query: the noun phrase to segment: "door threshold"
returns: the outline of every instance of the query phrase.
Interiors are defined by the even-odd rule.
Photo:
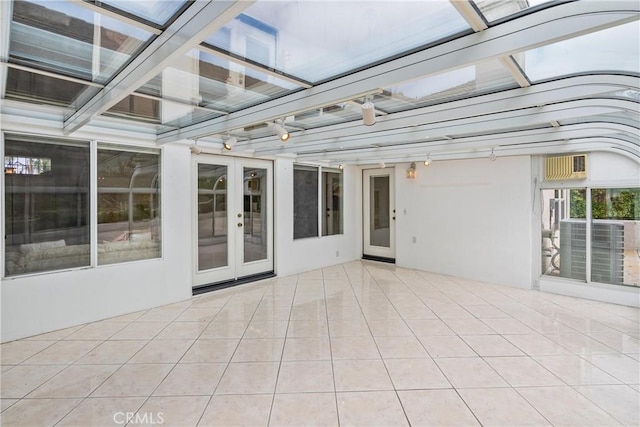
[[[367,260],[374,261],[382,262],[394,264],[396,263],[396,259],[395,258],[381,257],[382,256],[369,255],[363,254],[362,257],[363,260]]]
[[[268,272],[260,273],[235,279],[218,282],[202,285],[192,288],[192,295],[194,296],[213,291],[227,288],[239,285],[253,282],[269,278],[275,277],[276,275],[273,270]]]

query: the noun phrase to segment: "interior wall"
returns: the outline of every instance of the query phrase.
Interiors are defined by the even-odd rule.
[[[275,202],[276,256],[276,272],[280,277],[312,270],[358,259],[361,255],[361,224],[359,220],[361,199],[359,195],[359,170],[355,167],[346,167],[343,172],[343,234],[339,235],[298,239],[293,240],[293,167],[294,163],[292,159],[280,158],[275,161],[275,174],[276,198]]]
[[[436,161],[426,168],[422,163],[417,163],[417,177],[411,181],[405,177],[408,164],[399,164],[396,168],[396,209],[397,213],[396,230],[396,264],[400,266],[522,288],[532,288],[532,193],[531,162],[528,156],[498,158],[494,161],[483,159],[448,161]]]
[[[1,290],[1,341],[5,342],[25,337],[187,299],[191,297],[191,252],[190,247],[191,237],[190,218],[191,192],[184,189],[190,188],[190,152],[186,146],[166,145],[162,151],[162,177],[161,181],[163,258],[66,271],[39,274],[2,280]]]

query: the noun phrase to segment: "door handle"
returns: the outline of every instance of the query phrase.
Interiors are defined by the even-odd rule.
[[[243,224],[239,222],[237,225],[238,227],[242,227],[243,225]]]

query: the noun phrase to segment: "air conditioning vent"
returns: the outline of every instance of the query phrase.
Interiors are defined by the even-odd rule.
[[[580,155],[575,155],[555,157],[549,157],[545,158],[545,180],[552,180],[587,179],[587,154],[582,154]]]

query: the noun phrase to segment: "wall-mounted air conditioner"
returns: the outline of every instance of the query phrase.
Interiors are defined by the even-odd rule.
[[[578,155],[574,155],[551,157],[545,158],[545,180],[558,180],[581,179],[587,179],[587,154],[580,154]]]

